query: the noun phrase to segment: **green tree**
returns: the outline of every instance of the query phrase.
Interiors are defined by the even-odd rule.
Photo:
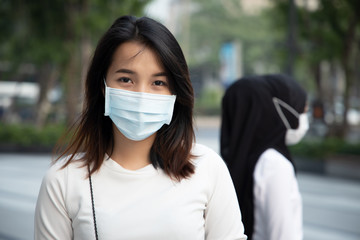
[[[251,74],[278,71],[278,62],[274,62],[275,54],[272,50],[277,44],[279,35],[271,31],[270,22],[267,15],[263,12],[253,13],[247,13],[242,9],[241,1],[233,0],[193,0],[192,2],[194,11],[191,15],[190,30],[190,50],[191,54],[188,57],[190,67],[205,65],[212,69],[219,69],[220,65],[219,54],[221,46],[225,41],[233,41],[241,43],[243,51],[243,62],[244,74]],[[256,68],[259,64],[263,65],[262,71]]]
[[[0,0],[0,12],[2,16],[0,20],[0,25],[2,32],[0,39],[0,45],[1,61],[11,61],[15,75],[19,73],[18,68],[25,63],[32,63],[36,69],[40,92],[36,110],[36,118],[35,122],[40,128],[44,125],[51,106],[47,99],[48,92],[55,84],[60,79],[63,84],[67,124],[72,124],[77,116],[79,109],[79,104],[82,98],[81,93],[82,84],[92,49],[96,41],[117,16],[126,14],[137,15],[141,14],[144,7],[151,0],[124,0],[120,1],[110,0],[105,1],[97,0],[55,0],[51,1],[41,0],[28,1],[24,0]]]
[[[333,129],[338,129],[338,131],[332,131],[332,133],[342,138],[346,136],[349,128],[346,116],[350,105],[351,90],[356,82],[356,71],[358,68],[359,51],[360,33],[360,2],[356,0],[346,0],[342,1],[332,0],[319,0],[317,6],[311,8],[307,5],[299,6],[297,10],[298,16],[297,27],[298,31],[297,48],[299,56],[297,60],[297,68],[310,72],[310,77],[314,80],[315,92],[315,97],[322,102],[326,101],[332,104],[335,102],[334,95],[326,96],[324,86],[332,85],[331,78],[326,78],[322,75],[321,66],[325,61],[331,66],[341,65],[340,66],[344,74],[344,91],[342,94],[344,108],[342,121],[339,127],[333,126]],[[289,6],[289,1],[285,0],[277,0],[273,10],[273,22],[274,28],[282,29],[286,29]]]
[[[192,0],[191,5],[189,43],[189,54],[187,58],[192,74],[192,79],[200,101],[196,101],[199,112],[207,114],[202,108],[209,108],[209,92],[219,97],[210,97],[215,105],[210,108],[212,113],[219,113],[221,98],[224,89],[210,86],[211,89],[206,89],[207,80],[220,79],[221,66],[220,53],[222,45],[227,42],[233,42],[240,45],[240,65],[239,67],[242,71],[238,76],[247,75],[273,73],[283,72],[281,68],[284,61],[283,52],[278,50],[285,47],[283,33],[283,29],[273,28],[271,18],[273,17],[265,5],[261,8],[250,11],[244,8],[241,1],[235,0]],[[182,37],[187,29],[183,28],[179,33],[180,44],[184,44]],[[198,106],[207,101],[206,106]]]

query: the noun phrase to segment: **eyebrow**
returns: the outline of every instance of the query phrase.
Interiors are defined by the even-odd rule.
[[[115,72],[117,73],[122,73],[133,74],[133,75],[137,73],[133,71],[128,69],[120,69]],[[167,76],[169,75],[165,72],[158,72],[160,73],[156,73],[151,76],[157,77],[162,76],[168,77]]]
[[[135,72],[131,70],[127,69],[120,69],[115,72],[117,73],[122,73],[135,74]]]
[[[152,75],[156,77],[163,76],[167,77],[169,75],[165,72],[160,72]]]

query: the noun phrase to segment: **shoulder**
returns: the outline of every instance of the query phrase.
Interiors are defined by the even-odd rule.
[[[48,184],[52,185],[53,184],[66,182],[68,178],[69,172],[77,172],[77,174],[74,174],[80,177],[85,177],[87,172],[86,171],[85,167],[83,167],[83,162],[79,161],[81,155],[79,154],[75,155],[74,159],[70,163],[66,165],[67,162],[69,158],[69,156],[61,158],[62,159],[57,160],[54,164],[50,166],[48,170],[47,170],[43,179],[43,182],[48,185]]]
[[[284,170],[293,170],[293,167],[291,162],[284,156],[281,153],[274,149],[268,149],[260,155],[257,165],[262,165],[267,168],[279,171]]]
[[[202,144],[198,143],[194,143],[192,149],[192,154],[199,155],[199,154],[204,155],[204,154],[207,155],[218,155],[214,150]]]
[[[195,157],[193,161],[194,165],[196,166],[200,164],[204,164],[212,166],[223,166],[225,167],[226,165],[222,158],[212,149],[202,144],[196,143],[195,143],[192,149],[192,153]]]
[[[228,196],[234,193],[234,189],[230,174],[228,168],[226,164],[223,160],[215,151],[208,147],[201,144],[195,144],[193,149],[192,154],[196,156],[193,162],[195,166],[195,172],[192,179],[198,179],[207,188],[208,192],[209,199],[214,195],[221,193],[222,196]]]
[[[215,151],[208,147],[204,145],[200,144],[194,144],[193,151],[192,149],[192,154],[195,156],[192,162],[195,166],[195,176],[201,176],[206,177],[209,184],[214,184],[217,180],[229,175],[229,172],[225,162],[223,160]]]
[[[292,163],[285,157],[281,153],[274,149],[268,149],[261,154],[257,163],[255,167],[254,174],[255,181],[262,179],[275,178],[273,177],[287,179],[295,177],[294,169]]]

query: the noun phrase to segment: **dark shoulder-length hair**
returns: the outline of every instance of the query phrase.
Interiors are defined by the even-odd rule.
[[[131,41],[138,41],[156,52],[168,75],[172,92],[177,96],[172,120],[170,125],[165,125],[158,131],[153,145],[150,152],[150,158],[154,167],[161,167],[169,176],[178,180],[189,177],[194,171],[194,166],[190,160],[194,157],[191,153],[192,144],[195,138],[193,126],[193,114],[194,96],[186,61],[178,42],[166,27],[156,21],[146,17],[137,18],[133,16],[124,16],[117,19],[99,41],[86,77],[84,107],[81,117],[72,129],[73,134],[68,145],[57,160],[64,156],[69,155],[64,167],[72,161],[77,160],[76,154],[83,153],[79,160],[90,167],[90,175],[98,170],[102,165],[106,151],[110,149],[109,155],[111,156],[114,146],[112,122],[110,118],[104,115],[105,100],[104,95],[104,78],[111,63],[115,50],[123,43]]]

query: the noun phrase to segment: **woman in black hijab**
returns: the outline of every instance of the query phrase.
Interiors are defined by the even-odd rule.
[[[227,90],[224,96],[222,105],[221,144],[221,155],[227,164],[235,186],[245,226],[245,232],[249,240],[267,239],[272,240],[283,240],[302,239],[302,203],[295,175],[295,167],[287,146],[299,142],[308,129],[308,120],[306,114],[306,92],[292,78],[282,75],[263,75],[242,78],[233,83]]]

